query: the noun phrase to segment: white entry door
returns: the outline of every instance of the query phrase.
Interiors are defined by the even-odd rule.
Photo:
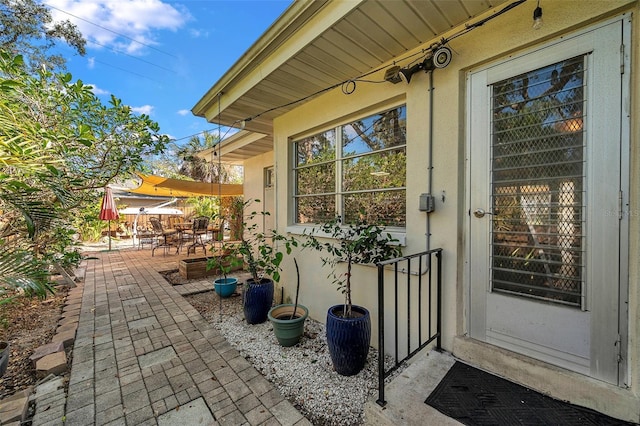
[[[469,233],[468,270],[470,287],[469,332],[473,338],[615,384],[619,382],[620,337],[620,202],[622,195],[621,138],[623,76],[621,47],[626,23],[620,20],[468,74],[469,118]]]

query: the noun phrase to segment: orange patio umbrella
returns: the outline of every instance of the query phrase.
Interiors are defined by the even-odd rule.
[[[116,207],[111,188],[107,186],[104,191],[99,217],[102,220],[107,220],[109,224],[108,226],[108,230],[109,250],[111,250],[111,241],[110,220],[117,220],[119,217],[118,211]]]

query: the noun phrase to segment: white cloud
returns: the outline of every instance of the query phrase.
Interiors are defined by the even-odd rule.
[[[142,105],[144,106],[135,107],[131,107],[132,112],[136,113],[141,114],[151,115],[154,109],[154,107],[150,105]]]
[[[106,95],[110,94],[110,92],[106,90],[99,88],[94,84],[88,83],[85,85],[90,86],[91,86],[92,89],[91,89],[94,94],[99,96],[100,95]]]
[[[95,57],[90,57],[88,58],[87,59],[87,65],[89,69],[93,69],[95,66]]]
[[[192,28],[193,29],[189,29],[189,34],[190,34],[192,38],[208,38],[209,34],[209,31],[205,30]]]
[[[178,111],[177,114],[183,116],[187,116],[191,111],[186,109],[182,109]]]
[[[92,0],[46,0],[46,4],[52,7],[52,16],[54,20],[69,20],[78,26],[83,35],[88,41],[90,46],[101,48],[100,45],[124,51],[131,54],[141,51],[151,46],[157,45],[154,32],[160,30],[176,31],[192,18],[187,10],[176,4],[165,3],[161,0],[140,0],[118,1]]]

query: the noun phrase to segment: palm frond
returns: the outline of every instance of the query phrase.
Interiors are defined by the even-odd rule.
[[[8,289],[15,289],[20,288],[26,291],[31,292],[41,297],[46,297],[47,293],[53,293],[53,289],[48,281],[49,273],[46,267],[43,265],[29,252],[17,247],[10,247],[0,253],[0,293],[4,292]]]

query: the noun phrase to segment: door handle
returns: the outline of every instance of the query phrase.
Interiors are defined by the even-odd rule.
[[[484,209],[478,208],[473,213],[475,217],[480,218],[484,217],[486,215],[494,215],[494,213],[490,212],[486,212]]]

